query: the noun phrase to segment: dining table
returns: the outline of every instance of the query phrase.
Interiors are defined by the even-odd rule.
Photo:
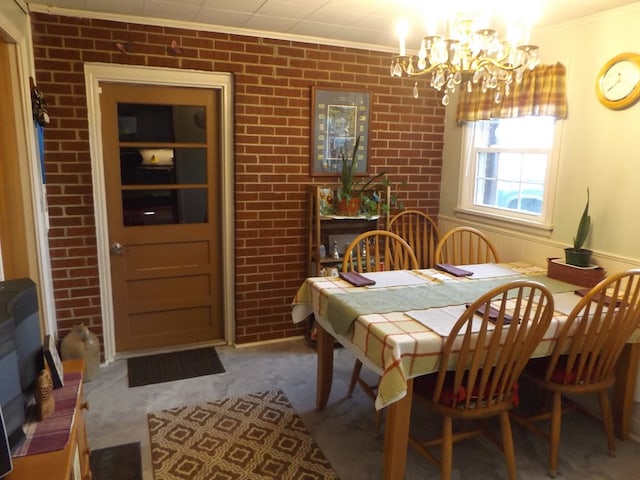
[[[300,286],[292,303],[292,320],[299,323],[313,315],[317,332],[317,377],[316,408],[323,411],[330,397],[333,374],[333,354],[336,341],[381,377],[374,406],[379,410],[386,408],[386,416],[383,455],[383,478],[389,480],[403,479],[407,453],[414,377],[437,372],[444,342],[450,329],[467,305],[489,290],[513,280],[526,279],[543,283],[554,296],[554,314],[548,329],[531,358],[551,355],[557,335],[568,315],[580,298],[576,293],[582,287],[548,277],[544,268],[523,262],[510,262],[498,264],[463,265],[446,271],[437,268],[360,273],[354,277],[309,277]],[[616,381],[612,397],[616,434],[623,439],[628,438],[640,350],[640,328],[629,339],[618,363]]]

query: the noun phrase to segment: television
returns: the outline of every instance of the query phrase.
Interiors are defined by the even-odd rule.
[[[39,373],[45,367],[42,352],[42,340],[38,307],[38,298],[36,284],[28,278],[0,281],[0,386],[0,407],[3,413],[7,437],[11,448],[19,444],[24,437],[22,427],[26,418],[28,404],[30,403]]]

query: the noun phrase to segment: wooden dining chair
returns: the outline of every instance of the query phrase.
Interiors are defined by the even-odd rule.
[[[432,268],[434,264],[436,246],[440,237],[439,230],[435,221],[427,214],[419,210],[412,210],[410,209],[401,211],[392,217],[389,222],[388,230],[399,235],[410,245],[418,261],[419,268]]]
[[[499,257],[496,249],[489,239],[480,231],[471,227],[457,227],[445,233],[441,238],[435,250],[435,263],[446,263],[454,265],[462,265],[486,263],[500,263]]]
[[[375,272],[387,270],[412,269],[419,269],[417,259],[409,244],[397,234],[384,230],[372,230],[358,235],[348,246],[345,250],[342,271]],[[363,363],[356,358],[347,395],[351,397],[357,383],[374,402],[377,395],[378,384],[369,382],[361,376]],[[376,432],[380,430],[381,418],[381,412],[377,411],[376,416]]]
[[[370,230],[359,235],[346,247],[342,267],[342,272],[354,271],[361,272],[375,272],[387,270],[412,269],[419,269],[416,256],[407,242],[397,234],[384,230]]]
[[[517,401],[518,378],[550,325],[554,309],[553,294],[543,285],[534,281],[517,280],[498,287],[482,295],[468,307],[456,322],[449,335],[445,338],[440,366],[437,373],[419,377],[414,380],[414,397],[443,417],[441,436],[428,440],[418,439],[414,432],[410,433],[409,444],[428,459],[440,466],[441,478],[445,480],[451,479],[453,443],[482,433],[502,449],[506,460],[509,479],[516,479],[515,455],[508,412]],[[484,419],[499,416],[502,441],[501,445],[488,428]],[[476,420],[479,428],[460,430],[455,422]],[[440,444],[441,452],[439,459],[429,448]]]
[[[576,409],[593,416],[590,412],[565,396],[598,393],[601,419],[605,431],[610,456],[615,456],[615,444],[612,415],[609,398],[609,390],[615,382],[616,363],[628,339],[640,325],[640,269],[634,269],[607,277],[591,289],[573,308],[558,334],[551,356],[532,360],[523,373],[523,378],[551,394],[551,403],[543,412],[525,417],[518,411],[511,412],[513,420],[549,441],[549,474],[554,477],[557,473],[562,414]],[[550,419],[550,425],[547,430],[536,422]]]

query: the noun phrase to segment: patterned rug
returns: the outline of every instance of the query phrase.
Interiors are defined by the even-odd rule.
[[[148,414],[152,459],[155,480],[187,479],[192,480],[259,480],[264,479],[293,480],[338,479],[324,455],[308,432],[301,418],[297,415],[283,391],[275,390],[224,399],[199,405],[181,407]]]

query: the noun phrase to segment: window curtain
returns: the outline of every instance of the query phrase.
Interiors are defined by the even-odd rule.
[[[496,89],[488,89],[484,94],[479,86],[473,85],[472,92],[467,92],[466,88],[461,88],[456,117],[458,123],[467,121],[486,120],[493,118],[511,118],[525,116],[552,116],[558,119],[564,119],[567,115],[566,82],[566,67],[560,63],[552,65],[538,65],[532,70],[525,70],[521,84],[512,81],[511,90],[508,96],[503,94],[502,102],[495,103]]]

